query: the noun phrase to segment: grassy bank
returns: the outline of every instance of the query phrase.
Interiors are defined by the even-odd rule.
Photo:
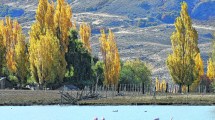
[[[79,105],[215,105],[215,94],[203,94],[205,95],[199,94],[193,94],[175,95],[169,94],[167,95],[158,95],[155,97],[147,95],[135,96],[120,96],[114,97],[104,98],[93,100],[86,100],[78,101]],[[12,90],[0,90],[0,104],[1,106],[8,105],[56,105],[61,103],[61,101],[59,91],[32,91]]]
[[[215,105],[215,95],[193,95],[189,94],[191,95],[168,95],[166,96],[162,95],[154,97],[152,96],[145,96],[127,97],[129,96],[123,97],[119,97],[109,98],[105,99],[105,98],[97,100],[91,100],[81,101],[80,104],[87,105],[104,105],[108,104],[113,105]]]
[[[48,105],[59,104],[60,102],[60,96],[59,91],[34,91],[26,90],[28,91],[22,90],[0,90],[0,105]]]

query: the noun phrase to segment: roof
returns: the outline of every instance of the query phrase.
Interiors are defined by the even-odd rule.
[[[65,85],[59,88],[61,90],[78,90],[79,88],[73,85]]]
[[[0,77],[0,81],[5,80],[7,78],[5,77]]]

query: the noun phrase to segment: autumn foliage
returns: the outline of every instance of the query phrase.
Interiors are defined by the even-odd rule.
[[[91,49],[90,40],[91,34],[91,30],[90,26],[84,23],[80,25],[80,32],[79,30],[80,37],[84,47],[88,50],[88,52],[92,53],[90,52],[93,50]]]
[[[104,30],[101,30],[100,43],[103,59],[105,67],[104,68],[105,84],[108,85],[117,85],[119,80],[120,68],[121,70],[120,63],[120,55],[119,57],[118,49],[116,44],[115,37],[110,28],[108,36],[106,35]]]
[[[156,92],[166,92],[167,84],[165,80],[159,81],[159,80],[157,77],[155,81]]]
[[[71,27],[72,27],[72,23],[70,20],[72,16],[71,7],[63,0],[57,0],[57,4],[55,9],[54,3],[47,2],[49,1],[47,0],[39,0],[39,4],[36,13],[36,20],[34,24],[32,26],[29,34],[30,34],[29,56],[30,64],[30,70],[33,77],[39,84],[43,85],[47,83],[59,82],[63,80],[66,70],[66,66],[67,64],[65,58],[65,54],[68,50],[67,51],[68,41],[68,32]]]
[[[27,57],[25,39],[25,35],[23,34],[21,24],[20,26],[17,20],[11,20],[11,18],[10,17],[6,17],[5,21],[1,20],[0,23],[0,41],[1,63],[1,70],[2,68],[2,67],[6,67],[9,72],[14,75],[18,78],[19,78],[19,83],[21,84],[26,82],[27,68]],[[5,66],[4,64],[5,62]]]
[[[176,19],[175,24],[175,30],[172,34],[171,36],[172,50],[172,54],[169,55],[167,59],[167,65],[171,76],[174,82],[180,86],[180,92],[183,85],[187,85],[188,87],[192,84],[194,80],[198,79],[200,74],[199,73],[200,68],[197,65],[195,61],[196,57],[199,53],[198,42],[198,34],[194,27],[192,27],[192,21],[188,13],[188,7],[186,3],[187,2],[183,2],[181,6],[181,9],[180,16]]]
[[[64,0],[57,0],[55,4],[49,0],[39,0],[38,7],[36,11],[35,21],[31,26],[29,33],[28,31],[29,36],[25,36],[20,25],[17,20],[13,20],[9,17],[6,17],[5,20],[0,20],[0,76],[16,76],[20,85],[23,86],[27,81],[27,77],[33,80],[42,87],[51,84],[60,84],[65,81],[68,83],[75,81],[76,85],[83,88],[93,83],[86,80],[92,80],[94,76],[97,80],[93,82],[100,85],[103,78],[105,85],[118,85],[121,70],[120,57],[115,36],[110,28],[107,35],[104,29],[102,29],[99,39],[103,62],[99,61],[97,57],[92,57],[92,50],[90,42],[91,34],[91,28],[89,24],[84,23],[80,24],[79,32],[77,32],[76,23],[72,21],[72,10],[70,5]],[[200,83],[206,78],[207,85],[215,79],[215,48],[212,56],[207,63],[207,76],[204,75],[204,67],[199,48],[198,47],[198,33],[192,25],[192,20],[188,13],[188,6],[184,1],[181,5],[181,10],[180,15],[176,20],[174,25],[175,29],[171,36],[172,53],[168,55],[168,57],[166,61],[169,72],[173,81],[180,86],[180,92],[183,90],[187,90],[191,86],[193,90],[197,88]],[[122,69],[123,80],[126,81],[128,75],[134,82],[134,78],[139,83],[150,82],[151,71],[147,67],[145,63],[138,59],[138,60],[125,62]],[[161,92],[166,91],[168,84],[165,80],[160,80],[156,79],[155,82],[156,91]],[[25,39],[29,37],[29,41]],[[207,82],[209,78],[211,81]]]

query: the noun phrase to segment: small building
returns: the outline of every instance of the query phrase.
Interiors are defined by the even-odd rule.
[[[0,89],[13,88],[13,86],[11,82],[6,79],[6,77],[0,77]]]
[[[0,77],[0,89],[5,89],[6,87],[6,77]]]
[[[78,90],[79,90],[79,88],[73,85],[64,85],[60,87],[59,90],[67,91]]]

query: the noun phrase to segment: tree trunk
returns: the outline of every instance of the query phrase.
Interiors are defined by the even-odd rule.
[[[190,85],[186,86],[188,87],[188,94],[190,91]]]
[[[165,92],[168,93],[168,83],[166,83],[166,88]]]
[[[179,91],[177,92],[182,93],[182,86],[183,85],[179,84]]]
[[[43,85],[39,83],[39,90],[43,90]]]
[[[121,92],[120,91],[120,84],[118,84],[117,87],[117,93]]]
[[[144,82],[143,81],[142,84],[142,94],[145,94],[144,88],[145,90],[144,86],[145,87]]]
[[[96,80],[95,93],[97,94],[98,85],[98,81],[99,77],[97,77]]]

